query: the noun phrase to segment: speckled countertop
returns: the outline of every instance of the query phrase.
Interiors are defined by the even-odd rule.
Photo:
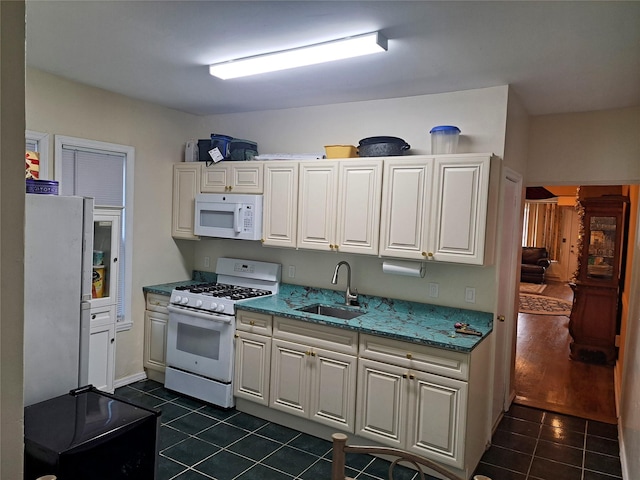
[[[281,283],[279,295],[246,300],[235,305],[237,309],[285,317],[333,326],[446,349],[464,352],[469,352],[492,332],[493,317],[491,313],[363,295],[359,295],[360,307],[344,307],[344,292]],[[364,314],[349,320],[302,312],[296,309],[316,304],[327,305],[346,309],[364,311]],[[194,271],[192,280],[188,280],[144,287],[143,291],[170,296],[173,287],[211,281],[215,281],[215,273]],[[482,333],[482,337],[455,333],[455,322],[467,323],[471,328]]]
[[[309,321],[412,342],[456,351],[469,352],[492,331],[492,314],[483,312],[363,295],[359,296],[360,307],[342,307],[346,309],[364,311],[364,315],[348,320],[301,312],[298,308],[316,304],[338,306],[344,303],[344,292],[285,284],[281,284],[278,295],[247,300],[235,305],[237,309]],[[457,322],[466,323],[474,329],[482,333],[482,337],[456,333],[454,325]]]

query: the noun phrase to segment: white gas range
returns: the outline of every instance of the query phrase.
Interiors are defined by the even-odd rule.
[[[219,258],[216,265],[217,282],[176,288],[171,293],[167,339],[165,387],[224,408],[233,407],[233,373],[235,318],[235,304],[244,300],[278,293],[281,274],[281,264],[230,258]]]

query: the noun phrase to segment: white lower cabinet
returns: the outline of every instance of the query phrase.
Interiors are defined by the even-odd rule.
[[[168,322],[168,311],[167,306],[169,302],[169,296],[151,293],[147,293],[146,298],[146,304],[144,330],[144,348],[143,365],[146,369],[150,369],[161,373],[165,373],[166,363],[166,342]]]
[[[320,324],[238,310],[236,340],[235,393],[237,397],[261,404],[266,418],[277,421],[282,412],[338,430],[354,433],[358,437],[425,456],[450,468],[465,478],[469,477],[477,465],[490,439],[489,398],[486,392],[489,384],[490,342],[486,340],[477,345],[471,353],[448,350]]]
[[[115,345],[115,305],[91,309],[89,352],[88,383],[100,390],[113,393],[114,387]]]
[[[464,451],[464,430],[467,390],[466,382],[367,359],[360,359],[358,379],[358,387],[359,395],[356,425],[357,435],[410,451],[459,468],[463,467]]]
[[[342,430],[353,432],[354,420],[356,369],[356,356],[334,352],[313,346],[300,344],[274,338],[272,346],[272,381],[270,403],[270,407],[295,415],[311,419],[317,422]]]

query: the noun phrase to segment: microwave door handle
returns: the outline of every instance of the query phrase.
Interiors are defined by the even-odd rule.
[[[241,233],[242,230],[241,225],[241,221],[242,205],[238,205],[234,212],[234,228],[236,233]]]

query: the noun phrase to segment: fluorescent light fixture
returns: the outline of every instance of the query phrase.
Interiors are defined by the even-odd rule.
[[[310,65],[386,51],[387,47],[387,39],[378,32],[374,32],[308,46],[282,51],[233,60],[217,64],[210,65],[209,70],[211,75],[223,79],[229,79]]]

